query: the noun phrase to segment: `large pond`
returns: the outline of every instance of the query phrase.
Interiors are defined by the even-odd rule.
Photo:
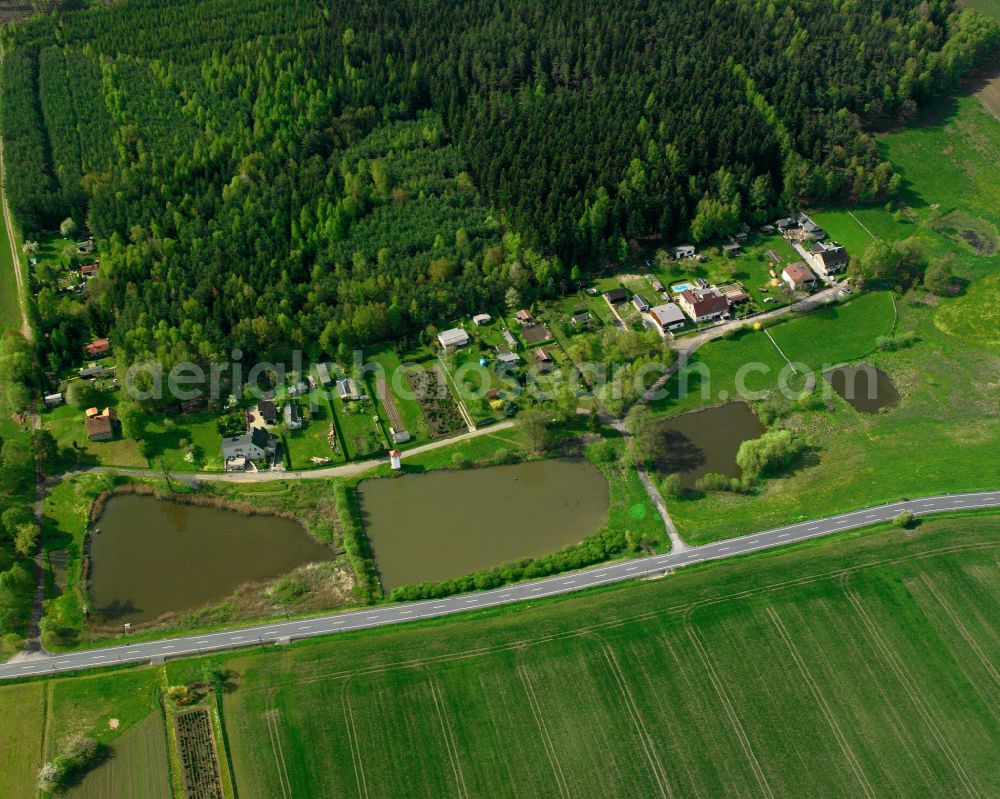
[[[363,481],[357,490],[365,527],[384,589],[389,590],[404,584],[447,579],[519,559],[546,555],[590,536],[606,522],[610,487],[600,470],[586,460],[554,459],[513,465],[457,471],[442,471]]]
[[[100,531],[91,535],[90,598],[98,620],[105,623],[149,622],[164,614],[191,609],[225,598],[243,584],[276,578],[304,564],[332,559],[332,551],[316,542],[297,521],[271,516],[251,516],[229,510],[180,504],[142,495],[124,495],[111,498],[95,527]]]
[[[719,473],[735,478],[741,473],[735,459],[740,446],[744,441],[760,437],[766,430],[749,406],[742,402],[731,402],[724,405],[671,417],[659,423],[665,442],[666,455],[657,462],[657,472],[662,475],[676,473],[680,475],[683,488],[693,488],[698,479],[708,473]]]
[[[842,398],[858,411],[864,413],[874,413],[884,408],[895,406],[899,400],[899,394],[887,374],[875,367],[867,364],[856,366],[846,366],[825,372],[824,378]]]

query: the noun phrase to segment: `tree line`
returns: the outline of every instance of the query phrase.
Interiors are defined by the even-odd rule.
[[[623,0],[612,7],[589,0],[492,4],[485,0],[319,4],[302,0],[154,0],[98,6],[34,20],[7,31],[2,126],[7,147],[11,206],[27,231],[53,227],[69,215],[99,238],[101,277],[91,283],[84,313],[51,304],[42,341],[78,342],[82,330],[111,335],[121,357],[203,361],[231,347],[273,358],[295,346],[314,353],[414,332],[497,301],[513,286],[525,302],[563,290],[570,267],[620,255],[628,239],[649,236],[714,238],[802,203],[881,199],[900,186],[869,131],[911,117],[923,100],[953,82],[998,42],[997,26],[971,10],[956,11],[946,0],[704,2],[685,0],[659,5]]]

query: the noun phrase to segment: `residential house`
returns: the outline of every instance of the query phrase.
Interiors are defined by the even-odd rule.
[[[111,348],[110,343],[108,338],[100,338],[92,341],[85,345],[85,351],[88,357],[102,357],[108,354]]]
[[[760,233],[766,235],[770,235],[774,233],[776,229],[774,225],[770,224],[763,224],[758,229]]]
[[[793,291],[811,290],[815,287],[817,280],[816,275],[803,263],[792,263],[785,267],[782,273],[782,279],[789,287]]]
[[[660,330],[664,333],[683,327],[687,321],[683,311],[677,304],[671,302],[654,307],[649,310],[649,316]]]
[[[787,236],[799,229],[799,222],[794,216],[777,220],[775,224],[778,231],[783,235]]]
[[[88,440],[97,442],[112,440],[115,434],[116,417],[114,411],[107,407],[99,412],[97,408],[90,408],[85,413],[85,427]]]
[[[472,317],[473,322],[478,326],[483,326],[489,324],[492,320],[491,315],[487,313],[479,313]]]
[[[647,300],[640,295],[637,294],[633,296],[632,303],[638,312],[643,313],[649,310],[651,306]]]
[[[469,344],[470,338],[467,332],[461,328],[453,328],[440,332],[437,337],[440,345],[445,350],[463,347]]]
[[[826,238],[826,232],[806,214],[799,212],[796,216],[799,226],[801,238],[805,240],[818,241]]]
[[[91,238],[87,240],[76,244],[77,251],[81,254],[90,254],[94,252],[95,248],[94,238]]]
[[[522,309],[515,313],[515,319],[524,327],[533,325],[535,321],[533,315],[527,310]]]
[[[678,297],[678,304],[691,320],[697,323],[717,320],[728,316],[729,308],[729,302],[718,290],[713,287],[702,289],[688,289],[680,293]]]
[[[655,278],[650,278],[649,281],[651,286],[655,292],[661,293],[665,290],[663,285],[661,281]]]
[[[80,266],[80,274],[83,279],[88,280],[97,276],[99,266],[98,262],[88,264]]]
[[[356,381],[351,378],[346,378],[337,381],[336,385],[336,389],[340,398],[344,401],[358,401],[366,399],[366,395],[358,388]]]
[[[249,461],[256,461],[268,458],[274,454],[277,444],[277,438],[262,428],[254,427],[242,435],[223,438],[221,445],[221,449],[223,460],[228,471],[236,465],[230,461],[233,461],[243,458],[243,465]]]
[[[692,257],[696,254],[696,248],[692,245],[687,244],[674,247],[669,250],[675,260],[679,260]]]
[[[258,402],[257,408],[258,414],[263,422],[268,425],[273,425],[277,423],[278,417],[276,406],[273,399],[263,399]]]
[[[64,402],[64,398],[62,393],[55,393],[44,396],[44,404],[48,407],[56,407],[62,405]]]
[[[603,296],[610,305],[617,305],[626,302],[628,298],[628,294],[626,290],[621,288],[606,291]]]
[[[591,320],[589,312],[585,310],[577,310],[571,317],[572,324],[579,326],[584,326],[589,324]]]
[[[78,374],[81,379],[91,379],[103,376],[107,373],[105,367],[100,364],[89,364],[89,365],[80,369]]]
[[[326,363],[317,363],[315,366],[315,375],[318,382],[321,386],[326,387],[332,383],[332,378],[330,374],[329,368]]]
[[[849,256],[845,248],[832,242],[816,242],[808,251],[809,259],[814,270],[820,275],[831,275],[844,271],[849,263]]]
[[[747,242],[749,238],[750,228],[744,225],[739,231],[734,234],[732,238],[736,243],[743,244]]]
[[[739,254],[741,250],[741,245],[731,239],[730,241],[722,246],[722,254],[729,257],[733,257]]]
[[[290,430],[299,430],[303,425],[303,420],[297,403],[293,402],[289,402],[284,405],[283,412],[283,416],[286,427]]]
[[[543,348],[539,347],[532,351],[534,362],[539,372],[543,373],[547,373],[551,371],[555,368],[555,362],[549,353]]]
[[[508,368],[512,368],[516,366],[521,362],[521,358],[517,353],[509,352],[499,352],[496,357],[497,367],[501,369]]]
[[[518,346],[518,342],[516,338],[508,329],[503,332],[503,338],[508,347],[512,350],[516,349]]]

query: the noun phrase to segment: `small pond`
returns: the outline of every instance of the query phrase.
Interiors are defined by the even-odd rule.
[[[610,491],[606,478],[591,462],[581,459],[552,459],[504,466],[454,471],[441,471],[362,481],[357,491],[365,529],[371,544],[383,587],[387,591],[404,584],[447,579],[519,559],[549,554],[588,537],[606,522]]]
[[[887,374],[875,367],[867,364],[856,366],[845,366],[824,373],[824,378],[842,398],[856,410],[863,413],[875,413],[882,409],[895,406],[898,402],[900,396]]]
[[[266,515],[252,516],[225,509],[187,505],[141,495],[123,495],[111,497],[91,536],[89,590],[94,613],[99,622],[110,624],[149,622],[166,613],[188,610],[225,598],[243,584],[275,578],[307,563],[331,560],[334,552],[316,542],[297,521]]]
[[[682,487],[693,488],[698,479],[708,473],[718,473],[737,478],[740,472],[735,460],[740,446],[744,441],[760,437],[767,430],[745,402],[731,402],[720,406],[683,414],[663,420],[659,425],[666,440],[666,454],[657,464],[657,472],[662,476],[673,473],[680,474]]]

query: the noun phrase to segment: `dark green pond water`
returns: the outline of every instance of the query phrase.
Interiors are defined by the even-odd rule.
[[[842,367],[826,372],[824,378],[840,396],[859,412],[866,413],[875,413],[883,408],[896,406],[900,396],[887,374],[873,366],[866,364],[857,365]]]
[[[124,495],[110,499],[91,537],[91,564],[89,584],[92,609],[99,621],[110,624],[150,622],[165,614],[195,608],[227,597],[244,584],[272,579],[310,562],[331,560],[333,552],[315,541],[297,521],[269,516],[250,516],[226,509],[200,507],[165,501],[150,496]]]
[[[523,558],[543,556],[588,537],[606,522],[610,490],[602,472],[587,460],[554,459],[503,466],[457,471],[439,471],[387,479],[363,480],[357,492],[365,527],[385,590],[405,584],[451,578]]]
[[[735,478],[741,473],[735,459],[740,446],[744,441],[760,437],[766,430],[749,406],[742,402],[731,402],[721,406],[683,414],[663,420],[658,424],[665,438],[666,455],[656,463],[657,471],[661,476],[678,473],[685,488],[693,488],[698,479],[708,473],[719,473]]]

